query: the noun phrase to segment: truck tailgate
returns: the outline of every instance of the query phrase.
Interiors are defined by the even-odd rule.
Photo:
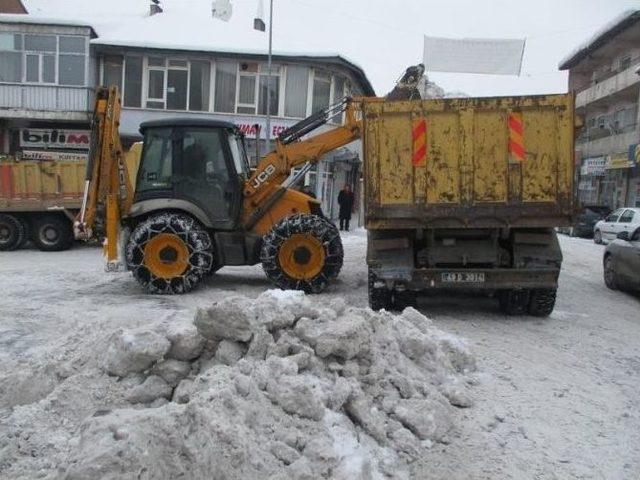
[[[518,97],[468,98],[392,102],[364,98],[360,104],[363,121],[363,146],[365,173],[365,212],[367,228],[396,228],[551,227],[569,224],[573,211],[574,132],[574,103],[572,94]]]

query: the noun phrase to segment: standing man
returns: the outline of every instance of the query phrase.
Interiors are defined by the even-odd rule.
[[[345,184],[342,190],[340,191],[338,196],[339,212],[340,230],[349,231],[349,225],[353,209],[354,201],[354,195],[349,184]]]

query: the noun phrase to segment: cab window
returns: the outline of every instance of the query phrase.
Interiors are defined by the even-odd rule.
[[[157,129],[151,129],[146,132],[144,149],[138,173],[138,177],[136,191],[156,190],[169,189],[172,187],[172,163],[173,161],[172,128],[159,128]]]

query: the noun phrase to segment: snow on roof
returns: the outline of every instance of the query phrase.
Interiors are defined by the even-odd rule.
[[[570,68],[576,64],[590,53],[603,45],[609,40],[639,20],[640,20],[640,10],[627,10],[614,18],[598,30],[588,39],[577,47],[560,61],[558,68],[562,71]]]
[[[165,0],[161,3],[164,12],[149,16],[149,0],[110,0],[106,2],[97,2],[85,0],[25,0],[25,6],[30,13],[26,15],[14,15],[10,17],[29,17],[29,23],[64,24],[92,27],[98,36],[90,42],[95,45],[207,52],[235,55],[267,55],[267,33],[253,30],[256,2],[232,1],[233,13],[228,22],[212,17],[210,1],[191,1],[187,3],[176,0]],[[305,58],[340,64],[350,70],[360,84],[365,94],[371,95],[375,93],[362,67],[346,56],[329,47],[326,51],[310,51],[306,38],[288,34],[287,25],[281,24],[274,28],[274,45],[273,54],[277,60],[286,57]],[[331,39],[326,40],[327,45],[331,46]],[[343,51],[343,44],[338,48]]]
[[[85,27],[93,29],[93,26],[88,22],[77,19],[54,17],[37,17],[27,14],[0,14],[0,22],[8,23],[27,24],[52,25],[56,25],[78,27]]]

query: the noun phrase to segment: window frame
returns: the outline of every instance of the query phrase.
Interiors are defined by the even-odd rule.
[[[10,50],[16,52],[20,52],[22,57],[22,73],[20,83],[28,85],[35,85],[56,86],[72,88],[86,88],[88,84],[89,51],[88,44],[88,37],[84,35],[64,34],[38,33],[5,32],[7,33],[21,36],[21,50]],[[83,61],[82,83],[78,84],[61,83],[60,78],[60,59],[61,55],[68,56],[81,57]],[[28,35],[37,36],[55,37],[55,50],[47,51],[43,51],[27,49],[26,43]],[[81,39],[84,45],[84,52],[63,52],[60,48],[60,43],[62,38],[76,38]],[[38,56],[38,80],[28,80],[27,71],[27,56]],[[44,69],[45,57],[53,57],[54,61],[53,82],[45,81]]]
[[[617,223],[626,223],[624,224],[630,223],[628,224],[633,223],[634,218],[636,212],[635,212],[631,209],[625,209],[618,219]],[[628,214],[630,214],[630,216],[627,221],[626,217],[623,221],[623,217]]]

